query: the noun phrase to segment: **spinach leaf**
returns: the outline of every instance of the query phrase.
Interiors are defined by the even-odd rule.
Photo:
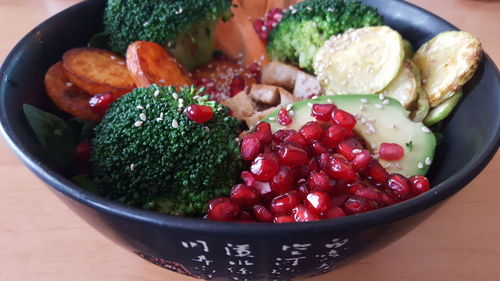
[[[23,106],[23,110],[26,117],[37,138],[41,145],[50,156],[59,165],[63,167],[68,167],[72,165],[74,161],[74,154],[76,146],[76,142],[71,130],[66,121],[53,114],[46,112],[31,105],[25,104]]]
[[[88,47],[103,49],[109,49],[108,43],[109,39],[109,35],[106,33],[105,32],[101,32],[101,33],[94,34],[89,40],[88,44]]]
[[[82,141],[89,140],[93,138],[94,136],[94,130],[95,126],[99,123],[96,122],[84,120],[75,117],[71,118],[67,121],[67,122],[72,131],[74,136],[78,144]]]

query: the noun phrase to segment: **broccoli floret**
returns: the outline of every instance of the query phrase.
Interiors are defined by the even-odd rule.
[[[313,72],[313,65],[314,57],[318,49],[333,35],[341,33],[351,28],[357,28],[369,26],[382,25],[382,18],[373,7],[367,6],[358,1],[342,0],[307,0],[294,6],[287,10],[278,26],[271,31],[268,39],[267,52],[272,59],[284,62],[290,62],[311,73]]]
[[[155,42],[168,48],[184,66],[190,69],[209,62],[213,53],[214,29],[219,19],[227,19],[232,15],[230,9],[231,1],[225,0],[118,0],[108,0],[107,6],[104,13],[104,21],[105,31],[109,36],[109,45],[112,51],[121,54],[125,53],[129,44],[138,40]]]
[[[230,187],[235,184],[241,169],[239,146],[236,140],[239,133],[239,121],[229,116],[226,108],[212,101],[208,101],[208,96],[198,97],[201,92],[192,87],[185,87],[178,91],[173,87],[160,87],[152,84],[149,88],[138,88],[114,102],[96,129],[96,135],[92,142],[93,146],[90,160],[96,186],[100,193],[111,199],[137,207],[159,210],[166,213],[178,215],[197,216],[204,214],[208,201],[215,197],[228,195]],[[186,106],[193,104],[210,105],[214,111],[212,119],[202,124],[194,122],[187,118],[179,104]]]

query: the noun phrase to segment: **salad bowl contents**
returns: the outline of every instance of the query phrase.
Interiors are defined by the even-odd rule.
[[[373,250],[400,236],[426,218],[438,203],[463,187],[482,169],[498,147],[498,97],[493,93],[500,88],[497,69],[483,53],[476,37],[404,2],[332,0],[278,1],[132,1],[85,1],[41,25],[46,38],[57,38],[57,33],[73,34],[76,43],[61,44],[58,40],[31,43],[29,34],[10,55],[31,58],[50,51],[50,60],[35,67],[38,83],[24,84],[27,77],[20,75],[26,66],[8,59],[3,67],[7,76],[0,88],[4,109],[2,125],[10,144],[33,171],[57,190],[57,195],[88,222],[115,241],[160,266],[199,278],[264,279],[281,279],[325,273],[345,263],[347,258]],[[460,129],[473,123],[467,116],[479,103],[489,118],[480,128],[480,145],[458,155],[474,139]],[[103,22],[85,26],[83,34],[74,32],[84,26],[73,18],[79,15],[103,15]],[[393,9],[434,22],[436,29],[424,29],[415,18],[402,19],[391,16]],[[67,25],[56,25],[58,16],[69,21]],[[420,35],[409,32],[414,29],[423,30]]]

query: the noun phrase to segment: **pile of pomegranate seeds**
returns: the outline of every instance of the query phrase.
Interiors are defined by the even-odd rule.
[[[266,14],[264,19],[258,18],[260,19],[256,19],[253,23],[253,26],[258,35],[261,40],[265,43],[267,42],[267,39],[271,30],[277,26],[281,20],[283,18],[284,14],[283,10],[278,8],[271,8]]]
[[[280,130],[272,134],[270,123],[262,122],[257,125],[255,131],[242,139],[240,149],[242,158],[249,166],[249,171],[242,171],[241,178],[244,183],[233,186],[229,198],[220,197],[210,200],[206,217],[210,220],[248,222],[272,222],[276,223],[312,221],[362,213],[401,202],[429,190],[429,181],[425,176],[417,175],[409,178],[397,173],[389,174],[376,159],[373,159],[363,140],[356,136],[353,129],[357,121],[350,113],[337,109],[335,105],[313,104],[311,114],[317,120],[306,123],[298,132],[294,130]],[[401,155],[393,144],[387,144],[388,158],[399,159]]]

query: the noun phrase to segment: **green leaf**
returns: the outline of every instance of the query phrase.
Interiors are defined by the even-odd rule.
[[[67,122],[72,131],[74,136],[78,143],[83,142],[81,141],[89,140],[93,138],[95,134],[94,129],[97,125],[98,123],[96,122],[84,120],[74,117],[70,118]]]
[[[95,184],[88,176],[84,175],[79,175],[72,177],[70,180],[79,186],[89,191],[94,193],[98,193],[97,188]]]
[[[411,140],[410,142],[408,142],[404,145],[409,149],[407,150],[412,151],[413,146],[413,142]]]
[[[74,157],[74,153],[76,146],[76,142],[71,130],[67,123],[64,120],[53,114],[46,112],[31,105],[23,104],[23,110],[25,115],[38,140],[47,153],[55,160],[57,164],[63,167],[70,167],[73,163]]]
[[[89,47],[103,49],[109,49],[108,43],[109,41],[109,36],[107,33],[103,32],[95,34],[89,39],[88,46]]]

